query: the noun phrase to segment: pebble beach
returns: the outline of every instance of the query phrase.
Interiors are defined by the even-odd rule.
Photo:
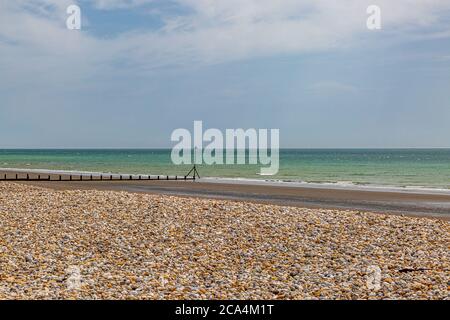
[[[0,299],[448,299],[450,288],[450,222],[445,220],[411,217],[345,210],[311,209],[233,201],[94,190],[54,190],[22,184],[1,182],[0,190]]]

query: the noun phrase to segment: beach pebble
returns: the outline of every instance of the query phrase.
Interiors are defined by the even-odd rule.
[[[450,286],[449,260],[450,223],[443,220],[397,216],[344,210],[296,208],[231,201],[107,191],[82,190],[60,191],[19,184],[1,182],[0,187],[0,299],[448,299]]]

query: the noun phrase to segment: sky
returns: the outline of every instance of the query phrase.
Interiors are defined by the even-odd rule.
[[[450,147],[450,0],[438,0],[149,0],[0,0],[0,148],[163,148],[175,145],[170,140],[171,132],[179,127],[193,130],[193,120],[202,120],[204,128],[259,128],[279,129],[281,148],[361,148]],[[81,8],[82,23],[80,31],[66,28],[67,6],[75,4]],[[382,29],[370,31],[366,25],[368,5],[380,6]]]

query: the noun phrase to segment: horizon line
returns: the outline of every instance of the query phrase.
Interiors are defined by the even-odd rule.
[[[173,147],[0,147],[0,150],[169,150],[173,149]],[[450,145],[449,147],[280,147],[279,150],[365,150],[363,149],[370,150],[419,150],[446,149],[450,149]],[[225,148],[221,148],[221,150],[228,150]],[[245,148],[245,150],[249,150],[249,148]],[[195,148],[190,148],[193,150]]]

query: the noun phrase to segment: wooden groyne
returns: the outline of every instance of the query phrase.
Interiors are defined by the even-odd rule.
[[[76,175],[40,174],[22,174],[14,173],[12,174],[4,174],[0,175],[0,181],[55,181],[53,182],[62,181],[66,182],[71,181],[132,181],[167,180],[165,181],[191,180],[195,181],[197,177],[193,176],[178,176],[158,175],[156,176],[148,175],[86,175],[80,174]]]
[[[55,182],[86,181],[147,181],[194,181],[200,177],[197,170],[194,166],[187,175],[182,176],[172,175],[144,175],[122,174],[91,174],[87,173],[85,174],[81,173],[77,174],[66,174],[50,173],[46,174],[38,173],[22,173],[14,172],[8,173],[2,172],[0,175],[0,181],[51,181]]]

